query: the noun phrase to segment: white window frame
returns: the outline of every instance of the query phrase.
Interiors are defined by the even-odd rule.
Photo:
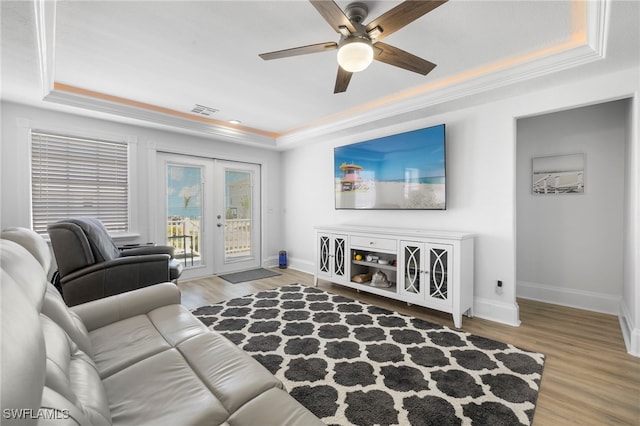
[[[106,220],[105,225],[114,238],[125,238],[133,235],[131,230],[135,229],[132,212],[132,200],[136,200],[134,192],[135,192],[134,177],[132,165],[135,160],[135,145],[124,138],[112,137],[106,138],[106,137],[87,135],[78,136],[79,131],[73,134],[52,130],[43,130],[31,128],[29,132],[29,148],[30,208],[30,222],[36,231],[42,234],[46,234],[46,230],[40,226],[39,229],[35,229],[33,204],[34,198],[33,190],[34,172],[33,168],[34,162],[33,154],[34,144],[34,134],[39,134],[52,137],[52,139],[58,139],[63,143],[64,139],[81,143],[85,142],[90,144],[95,143],[116,144],[125,146],[126,150],[126,177],[127,187],[126,212],[124,216],[126,220],[126,229],[114,230]],[[83,215],[91,215],[101,218],[94,213],[88,212],[85,213],[76,211],[67,213],[62,217],[51,216],[45,220],[50,223],[54,222],[65,217]]]

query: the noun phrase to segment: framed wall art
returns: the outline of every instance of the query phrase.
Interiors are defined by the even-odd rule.
[[[532,158],[532,188],[533,194],[545,195],[556,194],[580,194],[584,193],[585,189],[584,175],[585,171],[585,156],[582,152],[577,154],[569,154]]]

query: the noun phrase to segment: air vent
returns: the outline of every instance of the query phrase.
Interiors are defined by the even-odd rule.
[[[202,116],[210,116],[220,110],[213,108],[205,106],[198,104],[197,104],[192,108],[191,112]]]

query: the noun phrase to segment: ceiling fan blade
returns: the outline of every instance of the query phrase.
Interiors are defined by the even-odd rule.
[[[379,41],[433,10],[434,9],[448,1],[449,0],[408,0],[398,5],[372,21],[366,27],[366,32],[369,33],[376,30],[371,36],[375,35],[375,40]]]
[[[353,73],[343,70],[343,68],[339,66],[334,90],[334,94],[341,93],[346,91]]]
[[[258,54],[264,60],[269,60],[314,53],[317,53],[337,49],[338,45],[334,42],[326,42],[317,44],[304,46],[293,48],[277,51],[266,53]]]
[[[322,16],[336,32],[341,33],[340,29],[346,27],[350,33],[356,32],[355,27],[339,6],[332,0],[310,0],[310,2]]]
[[[436,65],[426,60],[416,56],[403,50],[381,42],[377,42],[375,45],[375,50],[374,59],[395,66],[414,72],[425,75],[434,69]]]

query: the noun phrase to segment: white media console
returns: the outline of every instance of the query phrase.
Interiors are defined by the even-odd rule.
[[[474,238],[469,233],[342,225],[316,227],[316,270],[314,280],[316,287],[319,279],[399,300],[452,314],[455,327],[460,328],[462,324],[462,314],[473,316],[473,274]]]

